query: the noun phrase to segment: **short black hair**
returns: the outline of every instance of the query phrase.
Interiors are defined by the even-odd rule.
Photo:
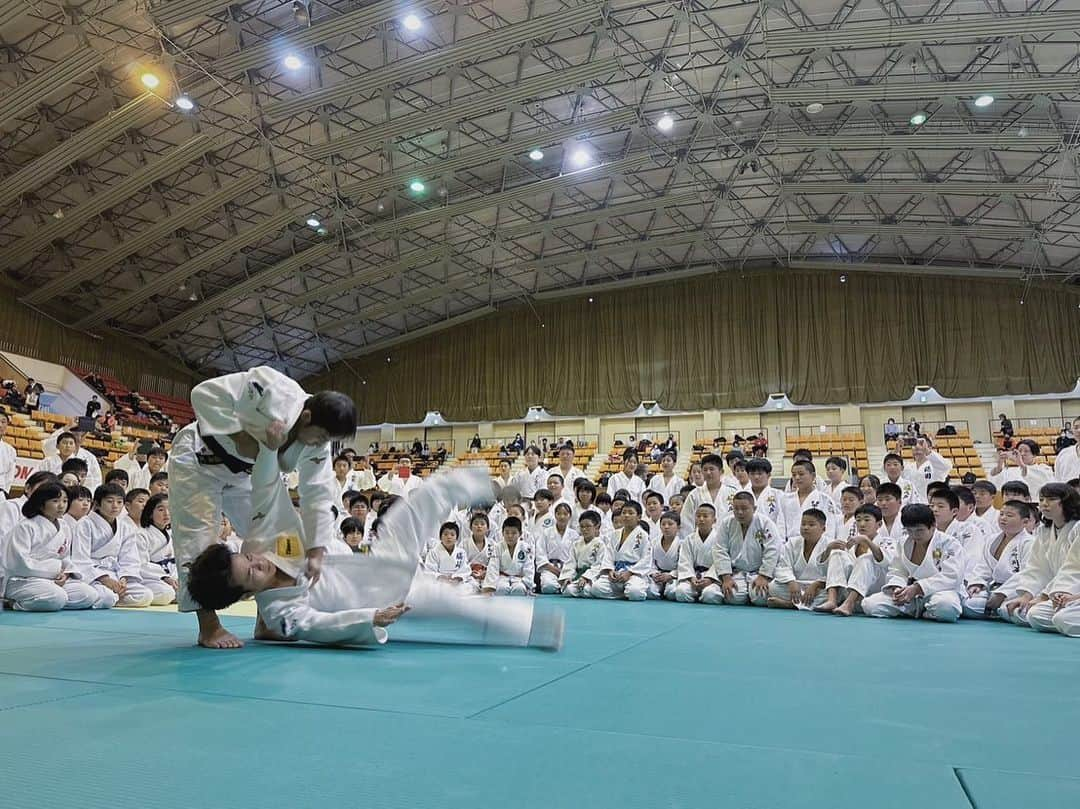
[[[100,506],[103,500],[107,497],[114,496],[124,500],[125,496],[124,490],[116,484],[109,483],[103,484],[96,489],[93,496],[93,503],[95,507]]]
[[[646,504],[650,499],[658,499],[662,505],[666,502],[663,494],[659,492],[652,490],[648,490],[645,494],[643,499]]]
[[[1039,494],[1040,498],[1061,500],[1064,518],[1067,523],[1080,519],[1080,493],[1066,483],[1053,482],[1044,485],[1040,490]],[[1044,523],[1050,522],[1044,519]]]
[[[151,485],[155,483],[163,480],[168,481],[169,477],[167,472],[162,471],[152,475],[149,481]]]
[[[364,525],[357,519],[353,517],[348,517],[343,519],[339,527],[342,535],[346,535],[352,533],[364,533]],[[454,525],[455,530],[456,532],[456,525]]]
[[[938,499],[946,502],[950,509],[958,509],[960,504],[960,499],[955,491],[947,487],[937,490],[930,496],[930,500]]]
[[[360,493],[355,493],[348,501],[350,509],[360,502],[364,503],[365,506],[370,506],[370,501],[366,494]]]
[[[660,521],[666,520],[670,520],[681,526],[681,519],[680,515],[676,512],[672,511],[666,511],[660,516]]]
[[[23,516],[29,519],[41,514],[44,504],[48,501],[67,494],[65,488],[57,481],[49,481],[36,488],[23,504],[21,509]]]
[[[1018,495],[1026,499],[1030,499],[1030,489],[1024,481],[1012,480],[1004,483],[1001,488],[1001,492],[1003,496],[1010,499],[1014,499]]]
[[[606,492],[601,492],[596,495],[594,502],[597,505],[606,504],[611,505],[614,499]]]
[[[751,504],[755,504],[755,499],[752,493],[744,490],[736,493],[732,498],[732,502],[737,499],[746,501]]]
[[[872,504],[864,504],[855,509],[854,515],[857,516],[861,514],[871,515],[877,522],[883,521],[883,516],[880,508]]]
[[[723,469],[723,459],[718,454],[710,453],[702,457],[700,461],[702,468],[707,465],[711,465],[719,469]]]
[[[225,544],[213,543],[201,552],[190,565],[187,580],[187,588],[190,595],[204,609],[218,610],[223,609],[238,601],[245,595],[245,591],[231,581],[231,561],[233,554]]]
[[[561,473],[555,472],[550,472],[545,480],[550,481],[553,477],[558,479],[560,483],[564,483],[564,479]]]
[[[823,526],[827,524],[827,518],[824,512],[816,508],[810,508],[803,511],[801,517],[809,517],[818,522]]]
[[[805,448],[799,448],[795,450],[792,455],[793,459],[799,459],[801,458],[809,461],[813,461],[813,455],[811,451]]]
[[[571,506],[564,501],[560,501],[555,507],[554,510],[556,513],[561,509],[559,508],[563,509],[572,515],[572,510]]]
[[[1041,448],[1038,442],[1029,438],[1020,440],[1016,444],[1017,447],[1024,445],[1028,446],[1032,454],[1037,457],[1041,454]]]
[[[142,495],[150,497],[150,493],[147,489],[138,487],[128,490],[124,496],[125,504],[128,504],[132,502],[138,497]]]
[[[446,522],[442,523],[439,529],[439,536],[445,531],[449,530],[453,531],[455,536],[459,536],[459,527],[455,522],[451,521]]]
[[[932,481],[927,484],[926,491],[926,495],[928,502],[938,491],[951,489],[949,485],[943,481]]]
[[[892,497],[898,501],[902,501],[903,497],[901,488],[896,484],[890,482],[880,483],[876,490],[877,497],[880,497],[886,495]]]
[[[848,464],[844,458],[839,456],[831,456],[825,462],[826,466],[831,464],[836,466],[842,470],[847,470]]]
[[[522,524],[519,518],[512,516],[507,516],[502,523],[502,529],[504,530],[508,528],[515,529],[521,532],[522,530]]]
[[[153,513],[156,508],[163,503],[167,503],[169,498],[167,493],[162,492],[151,496],[144,506],[139,521],[141,527],[146,528],[150,527],[153,522]]]
[[[997,488],[995,484],[988,480],[983,480],[981,479],[974,482],[971,487],[973,491],[981,491],[994,496],[997,492]]]
[[[975,500],[971,490],[964,486],[954,486],[950,489],[957,497],[959,502],[964,503],[971,506],[975,506]]]
[[[553,501],[554,497],[553,493],[547,488],[538,488],[534,493],[533,498],[534,502],[537,498]]]
[[[812,475],[816,477],[816,468],[813,462],[810,460],[799,459],[792,464],[792,468],[793,472],[796,467],[801,467],[807,470]]]
[[[583,512],[579,517],[579,524],[582,522],[588,522],[595,525],[600,525],[601,521],[601,518],[598,512],[590,509]]]
[[[933,513],[929,506],[924,504],[910,504],[902,508],[900,516],[902,526],[908,529],[920,526],[926,527],[933,530],[937,524]]]
[[[623,509],[624,510],[628,508],[636,512],[636,514],[640,516],[642,513],[642,508],[641,504],[631,499],[629,499],[624,502]]]
[[[342,454],[338,454],[340,455],[335,456],[333,460],[333,464],[339,463],[339,461],[347,463],[351,466],[351,462],[348,456]]]
[[[896,461],[903,464],[903,460],[901,456],[896,453],[890,452],[885,454],[883,458],[883,466],[890,461]]]
[[[716,512],[716,509],[714,505],[710,503],[702,503],[697,506],[697,509],[695,509],[695,514],[697,510],[705,509],[709,511],[712,511],[715,516]]]
[[[848,485],[844,487],[841,491],[841,496],[845,494],[850,494],[860,499],[861,500],[863,496],[862,490],[855,486]]]
[[[70,438],[74,442],[78,445],[78,440],[74,434],[70,431],[66,431],[59,434],[56,440],[57,446],[62,440]]]
[[[746,463],[746,470],[748,474],[752,474],[756,472],[764,472],[771,475],[773,470],[771,462],[766,458],[749,458]]]
[[[470,527],[479,522],[482,522],[490,526],[490,521],[487,515],[483,513],[474,513],[471,517],[469,521]]]
[[[61,470],[61,474],[71,473],[76,475],[80,473],[84,475],[88,474],[88,465],[86,461],[73,455],[62,463]]]
[[[323,427],[333,438],[354,435],[358,423],[356,407],[351,398],[343,393],[335,391],[322,391],[306,399],[303,408],[311,413],[310,425],[318,427]]]
[[[1011,508],[1017,511],[1020,515],[1022,519],[1028,519],[1033,516],[1034,510],[1030,504],[1024,501],[1015,499],[1010,499],[1003,503],[1002,508]]]
[[[612,497],[612,502],[619,500],[623,501],[625,503],[631,500],[631,496],[630,492],[626,489],[618,489]]]
[[[116,480],[122,480],[126,483],[130,483],[130,477],[126,470],[113,468],[104,477],[104,483],[110,483]]]
[[[71,502],[78,499],[83,499],[92,500],[93,494],[87,487],[80,485],[66,487],[69,504],[70,507]]]
[[[730,464],[737,460],[745,460],[745,454],[740,450],[731,450],[724,455],[724,461]]]
[[[149,460],[150,457],[164,457],[167,461],[168,457],[168,452],[160,446],[154,446],[147,452],[146,456]]]

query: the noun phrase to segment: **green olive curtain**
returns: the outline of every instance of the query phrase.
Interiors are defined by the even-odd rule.
[[[904,400],[917,384],[933,385],[944,397],[1019,395],[1072,390],[1080,373],[1080,294],[1068,287],[995,280],[890,274],[851,273],[843,284],[835,272],[776,270],[742,274],[725,273],[596,295],[592,305],[584,297],[503,310],[491,316],[381,352],[336,364],[330,372],[305,381],[310,390],[331,386],[355,396],[363,423],[420,421],[428,410],[440,410],[448,420],[475,421],[521,418],[529,405],[541,405],[554,414],[597,415],[630,411],[645,399],[671,409],[759,407],[770,393],[785,392],[795,403],[830,404]]]

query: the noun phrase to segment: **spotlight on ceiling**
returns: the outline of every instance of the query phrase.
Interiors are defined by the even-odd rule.
[[[821,113],[824,109],[824,105],[818,102],[814,102],[807,105],[805,109],[808,114],[815,115]]]
[[[422,20],[416,13],[409,13],[403,18],[402,22],[405,28],[410,31],[418,31],[422,26]]]
[[[141,74],[141,81],[144,86],[150,89],[156,89],[160,84],[160,79],[155,74],[148,72]]]
[[[291,54],[286,55],[283,61],[284,66],[289,70],[299,70],[304,64],[298,55],[289,53]]]
[[[579,168],[587,166],[591,161],[591,156],[588,150],[579,146],[571,153],[571,162]]]
[[[540,148],[535,148],[528,153],[529,158],[534,161],[538,161],[542,160],[544,156],[544,152]]]
[[[419,194],[424,192],[426,188],[425,184],[419,179],[415,179],[410,182],[409,187],[410,191],[414,193]]]
[[[991,105],[995,100],[993,96],[989,94],[984,94],[975,98],[973,103],[977,107],[982,108]]]
[[[306,220],[307,225],[312,228],[316,228],[320,227],[320,222],[316,217],[311,217]]]
[[[328,229],[325,227],[319,226],[316,231],[318,235],[322,236],[326,236],[328,233]]]
[[[191,111],[195,106],[193,101],[187,95],[178,97],[175,101],[175,105],[180,109],[184,111]]]
[[[664,133],[672,131],[674,124],[674,120],[670,114],[665,112],[657,121],[656,125],[658,130]]]
[[[909,121],[912,126],[920,126],[926,122],[928,118],[928,116],[926,112],[920,110],[916,112],[910,117]]]

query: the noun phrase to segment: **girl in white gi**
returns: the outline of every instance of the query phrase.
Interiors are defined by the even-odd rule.
[[[673,452],[665,452],[662,456],[660,462],[661,472],[652,476],[649,481],[647,488],[662,495],[665,503],[670,501],[671,497],[679,492],[685,486],[685,481],[674,473],[677,458]]]
[[[114,484],[99,486],[94,495],[92,512],[79,521],[72,552],[73,562],[80,567],[86,580],[92,583],[99,596],[98,608],[125,607],[147,607],[153,600],[153,592],[141,582],[141,568],[137,533],[118,520],[125,506],[123,490]]]
[[[751,492],[739,492],[732,501],[732,514],[723,520],[719,526],[713,556],[713,572],[719,579],[722,599],[724,604],[766,606],[770,583],[774,575],[778,556],[784,540],[774,524],[758,512]]]
[[[408,612],[403,624],[426,618],[425,626],[436,620],[472,629],[474,642],[538,647],[555,650],[562,646],[562,614],[534,611],[534,601],[524,599],[497,603],[463,593],[459,588],[417,573],[419,547],[453,505],[490,498],[490,480],[485,470],[465,469],[434,477],[411,497],[397,499],[381,514],[375,530],[378,537],[369,555],[326,556],[317,581],[305,573],[300,564],[269,553],[248,551],[234,555],[225,546],[215,545],[204,551],[192,566],[188,582],[194,598],[218,610],[248,593],[254,593],[261,618],[257,639],[296,640],[338,644],[379,644],[387,641],[386,628]],[[292,534],[301,529],[296,515],[282,512],[276,526]],[[442,640],[446,633],[438,632],[435,639]]]
[[[1006,599],[1016,595],[1016,585],[1020,572],[1027,560],[1034,537],[1025,529],[1025,521],[1030,515],[1032,508],[1022,501],[1010,500],[1003,505],[998,518],[999,532],[981,544],[973,563],[969,559],[969,574],[966,579],[967,596],[963,605],[963,616],[971,618],[996,618],[998,610]]]
[[[572,597],[599,598],[610,598],[611,588],[610,574],[613,568],[610,546],[600,534],[600,515],[595,511],[589,510],[579,517],[579,528],[580,538],[572,545],[570,561],[563,565],[560,577],[563,595]]]
[[[731,512],[731,500],[737,490],[723,483],[723,460],[717,454],[708,454],[702,458],[701,464],[704,478],[704,484],[695,489],[686,497],[681,514],[682,530],[684,534],[692,533],[696,524],[698,507],[704,503],[713,506],[714,519],[719,519]]]
[[[703,468],[701,462],[692,462],[688,470],[688,474],[687,485],[696,488],[705,485],[705,480]]]
[[[65,490],[54,478],[37,484],[21,508],[23,518],[0,544],[0,583],[3,587],[3,597],[12,603],[13,609],[28,611],[54,611],[64,609],[85,609],[95,607],[99,600],[97,592],[83,580],[83,575],[71,559],[72,536],[67,523],[60,518],[66,510],[67,498]]]
[[[771,481],[773,468],[771,462],[766,458],[751,458],[746,463],[747,472],[750,482],[746,490],[752,493],[755,499],[758,513],[776,525],[781,537],[786,537],[786,529],[780,503],[784,492],[772,486]]]
[[[508,515],[503,522],[501,533],[503,538],[493,547],[481,589],[481,594],[496,595],[525,596],[532,594],[534,588],[535,572],[535,557],[533,547],[522,538],[522,528],[520,518]]]
[[[513,476],[511,473],[512,462],[507,458],[501,458],[498,463],[498,471],[493,480],[498,492],[504,488],[513,484]]]
[[[624,490],[634,498],[637,499],[641,497],[645,488],[645,482],[635,474],[639,461],[637,452],[632,449],[628,449],[623,452],[621,470],[611,475],[608,481],[607,489],[608,494],[614,498],[617,491]]]
[[[222,512],[228,516],[237,533],[246,539],[266,534],[265,525],[277,522],[277,514],[292,514],[293,506],[280,475],[297,471],[301,518],[300,541],[306,551],[309,574],[316,579],[326,543],[334,536],[339,520],[339,499],[331,468],[330,439],[355,435],[356,408],[346,395],[325,391],[310,397],[296,382],[270,367],[257,367],[245,372],[226,375],[199,383],[190,394],[196,422],[181,429],[173,441],[170,465],[174,541],[181,584],[178,600],[180,611],[198,610],[199,645],[211,648],[237,648],[243,643],[223,628],[213,610],[202,609],[183,589],[187,567],[202,549],[216,542]],[[253,489],[250,473],[261,451],[275,454],[279,473],[262,483],[260,492]]]
[[[544,594],[559,594],[562,590],[560,578],[564,566],[570,562],[574,543],[581,537],[570,525],[571,515],[571,507],[564,502],[558,504],[555,509],[555,525],[541,532],[536,542],[535,549],[536,564],[539,580],[540,592]]]
[[[912,449],[913,457],[913,462],[905,463],[903,474],[904,478],[911,482],[923,502],[927,501],[927,485],[932,482],[941,482],[945,481],[953,467],[952,461],[943,457],[933,449],[933,439],[928,436],[920,436],[916,441]]]
[[[885,586],[881,592],[867,597],[862,602],[863,612],[870,617],[881,618],[900,617],[925,618],[941,622],[955,622],[961,614],[961,599],[965,563],[964,550],[955,538],[935,529],[935,516],[928,505],[914,504],[904,507],[900,515],[908,537],[899,546],[891,564]]]
[[[462,543],[466,553],[466,557],[470,568],[471,586],[478,592],[481,584],[486,576],[489,560],[495,543],[491,539],[489,535],[489,522],[487,516],[482,513],[476,513],[469,519],[469,537]]]
[[[825,579],[828,554],[827,547],[832,540],[826,533],[827,521],[824,513],[817,509],[808,509],[801,515],[800,536],[786,541],[779,554],[775,569],[775,575],[769,586],[768,607],[794,609],[798,605],[809,607],[820,607],[826,600]]]
[[[834,501],[836,505],[840,507],[840,498],[843,490],[850,485],[847,479],[847,471],[848,465],[846,460],[839,456],[832,456],[827,459],[825,464],[826,476],[826,483],[824,490]]]
[[[556,520],[555,514],[551,510],[554,499],[552,494],[548,489],[540,488],[533,494],[533,503],[534,511],[532,516],[525,524],[527,533],[536,539],[555,526]],[[568,505],[568,516],[570,510]]]
[[[458,542],[459,530],[456,523],[447,521],[441,525],[439,531],[439,542],[428,550],[423,563],[423,569],[438,580],[452,584],[469,586],[471,579],[471,571],[464,546]]]
[[[648,534],[640,525],[641,505],[632,500],[624,504],[620,514],[620,529],[611,535],[613,559],[613,571],[610,575],[611,591],[605,598],[624,598],[630,601],[644,601],[647,595],[652,564],[652,551]]]
[[[179,584],[177,576],[175,554],[171,537],[171,518],[167,494],[158,494],[150,497],[141,513],[139,533],[136,535],[141,565],[140,575],[142,583],[150,590],[153,596],[152,605],[167,605],[175,602]]]
[[[1043,486],[1039,494],[1039,510],[1043,519],[1036,531],[1029,555],[1016,581],[1017,596],[1006,600],[998,614],[1020,625],[1032,625],[1032,611],[1037,622],[1044,627],[1052,624],[1054,610],[1051,596],[1056,579],[1070,553],[1073,545],[1080,537],[1080,494],[1066,484],[1053,483]]]
[[[652,566],[647,598],[675,600],[679,547],[679,514],[674,512],[666,512],[660,519],[661,534],[652,544]]]
[[[918,490],[911,481],[903,476],[904,468],[904,462],[900,455],[893,453],[888,453],[884,456],[883,467],[886,481],[899,487],[901,491],[901,502],[902,506],[914,503],[926,503],[926,498]]]
[[[92,507],[92,494],[85,486],[75,485],[66,488],[68,506],[66,512],[62,518],[67,524],[73,538],[77,529],[78,521],[88,515]]]
[[[876,501],[877,490],[880,485],[880,479],[875,475],[870,474],[862,476],[859,480],[859,488],[863,495],[863,502],[866,504],[874,504]]]
[[[896,543],[884,527],[881,509],[874,505],[863,504],[857,509],[855,515],[856,535],[849,540],[832,542],[826,549],[828,554],[825,580],[827,600],[814,609],[820,612],[829,612],[842,617],[848,617],[860,610],[864,597],[880,592],[896,549]]]
[[[796,538],[800,536],[801,514],[812,507],[825,513],[828,524],[827,532],[831,535],[836,529],[835,527],[840,518],[840,510],[830,495],[820,490],[816,484],[817,480],[815,467],[811,461],[800,460],[793,464],[791,474],[793,490],[782,497],[780,502],[787,538]]]
[[[592,482],[580,477],[576,482],[574,487],[571,520],[575,523],[585,511],[596,510],[597,488]],[[610,495],[608,499],[610,503]]]
[[[714,549],[717,542],[716,519],[716,509],[711,503],[702,503],[696,508],[694,529],[680,540],[675,591],[677,601],[687,603],[699,602],[709,604],[720,604],[723,599],[719,576],[714,571]]]

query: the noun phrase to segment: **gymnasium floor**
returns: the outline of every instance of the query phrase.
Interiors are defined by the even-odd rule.
[[[250,645],[240,652],[206,652],[192,648],[194,618],[160,610],[0,615],[0,807],[239,809],[243,807],[567,807],[775,809],[1080,807],[1080,642],[1009,627],[970,622],[944,627],[925,622],[846,619],[762,610],[650,603],[572,602],[562,604],[567,613],[567,644],[560,654],[400,642],[372,651]],[[229,628],[249,635],[253,619],[236,614],[224,619]]]

